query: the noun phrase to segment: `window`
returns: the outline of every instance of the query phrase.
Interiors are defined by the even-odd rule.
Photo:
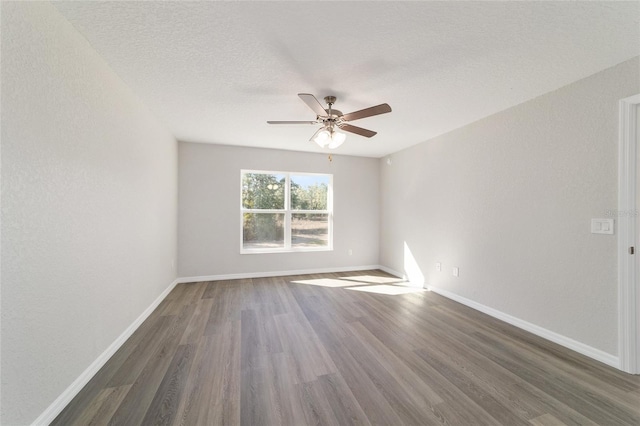
[[[253,171],[241,170],[241,253],[254,253],[332,250],[332,175],[323,174]]]

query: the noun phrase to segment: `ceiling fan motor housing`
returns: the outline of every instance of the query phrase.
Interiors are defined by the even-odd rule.
[[[331,109],[331,111],[328,109],[326,109],[326,115],[328,119],[334,119],[334,120],[342,116],[344,114],[340,111],[335,109]]]

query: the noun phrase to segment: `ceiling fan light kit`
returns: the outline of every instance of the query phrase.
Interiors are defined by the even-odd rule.
[[[346,138],[346,134],[338,131],[332,128],[322,127],[312,136],[310,140],[316,143],[322,148],[334,149],[338,147],[343,144]]]
[[[348,124],[347,122],[381,114],[391,112],[391,108],[387,103],[346,114],[344,114],[340,111],[332,108],[333,105],[337,100],[335,96],[327,96],[323,98],[328,105],[326,110],[312,94],[300,93],[297,95],[313,110],[317,118],[313,121],[267,121],[268,124],[320,124],[322,125],[313,135],[310,140],[314,142],[322,148],[335,149],[342,145],[346,138],[345,131],[363,136],[369,138],[377,134],[376,132]]]

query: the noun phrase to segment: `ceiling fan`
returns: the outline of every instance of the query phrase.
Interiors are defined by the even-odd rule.
[[[368,117],[390,112],[392,111],[390,106],[386,103],[345,114],[338,110],[331,108],[336,101],[336,96],[327,96],[323,98],[328,105],[326,110],[312,94],[302,93],[297,94],[312,110],[316,115],[316,119],[312,121],[267,121],[268,124],[323,124],[314,134],[310,140],[315,142],[322,148],[326,147],[332,149],[339,147],[343,143],[346,138],[346,134],[338,130],[342,130],[369,138],[377,134],[377,132],[348,124],[348,122]]]

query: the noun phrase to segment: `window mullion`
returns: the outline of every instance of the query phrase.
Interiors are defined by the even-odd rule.
[[[285,197],[285,238],[285,248],[290,250],[292,245],[291,242],[291,207],[290,174],[288,173],[286,174]]]

